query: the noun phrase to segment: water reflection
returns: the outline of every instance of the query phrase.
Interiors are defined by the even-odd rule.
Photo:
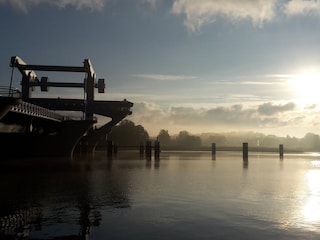
[[[244,160],[243,163],[243,169],[248,169],[249,165],[249,161],[248,160]]]
[[[303,211],[303,215],[305,220],[309,222],[316,222],[320,220],[320,214],[319,216],[320,210],[320,204],[319,197],[314,196],[310,196],[307,200],[304,206]]]
[[[320,169],[312,169],[307,172],[305,176],[308,188],[308,197],[306,201],[305,202],[302,212],[303,216],[306,221],[315,223],[319,223],[320,219]],[[313,161],[311,165],[319,167],[320,166],[319,161]]]
[[[320,233],[320,161],[314,158],[294,157],[287,155],[285,161],[280,161],[277,154],[267,154],[251,155],[249,161],[243,161],[241,153],[218,153],[216,161],[212,161],[210,152],[206,153],[198,152],[168,153],[162,152],[160,160],[141,160],[138,154],[119,153],[117,157],[112,160],[105,155],[91,159],[76,159],[68,164],[38,164],[31,166],[29,164],[7,167],[0,165],[0,239],[131,239],[149,239],[155,236],[159,239],[257,239],[294,239],[301,239],[308,234],[311,239],[319,239]]]
[[[11,213],[0,218],[0,237],[14,235],[20,238],[24,238],[29,236],[30,231],[30,227],[33,226],[37,229],[41,229],[42,216],[42,212],[41,208],[33,207],[30,208],[22,209],[14,211]]]
[[[320,160],[315,160],[311,161],[311,166],[315,168],[320,168]]]
[[[109,161],[99,162],[87,161],[59,163],[59,164],[43,163],[47,159],[41,159],[42,163],[36,162],[25,165],[22,162],[18,165],[13,164],[1,166],[0,183],[0,239],[17,239],[31,237],[34,239],[41,239],[45,238],[56,239],[88,239],[91,232],[92,227],[99,226],[102,220],[101,207],[124,208],[130,207],[130,201],[128,197],[128,183],[126,177],[121,174],[114,174],[110,172],[113,163]],[[58,231],[50,230],[45,230],[52,228],[57,222],[60,225],[67,225]],[[45,237],[41,234],[46,231]]]

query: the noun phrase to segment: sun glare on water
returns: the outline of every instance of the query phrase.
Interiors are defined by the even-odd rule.
[[[318,222],[320,219],[320,213],[319,215],[320,209],[320,184],[319,186],[320,178],[320,173],[319,169],[314,169],[310,171],[306,174],[306,178],[309,190],[309,196],[303,208],[302,212],[305,220],[309,222]],[[318,160],[316,164],[319,164]]]

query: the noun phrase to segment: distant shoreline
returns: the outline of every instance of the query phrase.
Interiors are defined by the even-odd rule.
[[[198,148],[191,148],[172,146],[161,146],[161,150],[170,151],[211,151],[211,147],[207,146],[202,146]],[[279,148],[275,148],[257,147],[250,147],[249,145],[249,152],[272,152],[277,153],[279,152]],[[228,146],[216,146],[216,151],[243,151],[242,146],[226,147]],[[288,149],[284,148],[284,152],[291,153],[300,153],[309,152],[301,149]]]
[[[163,151],[207,151],[211,152],[212,151],[211,146],[190,147],[180,146],[161,146],[160,144],[160,149]],[[264,152],[275,153],[279,153],[279,148],[273,147],[274,148],[262,147],[258,147],[256,146],[250,147],[250,144],[248,148],[249,152]],[[243,150],[242,146],[216,146],[216,151],[238,151],[242,152]],[[292,149],[288,148],[288,149],[284,147],[284,153],[296,153],[315,152],[309,149],[304,150],[300,149]],[[139,146],[118,146],[120,152],[121,151],[139,151]],[[99,146],[98,146],[97,150],[102,151],[108,150],[107,145],[101,145]]]

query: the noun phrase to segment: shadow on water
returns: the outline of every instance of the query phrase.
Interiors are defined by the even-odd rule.
[[[102,218],[100,211],[101,207],[120,208],[126,208],[130,207],[130,202],[128,196],[128,183],[126,177],[120,174],[111,173],[112,161],[97,161],[93,159],[28,159],[28,163],[24,160],[18,160],[7,162],[1,162],[0,167],[0,239],[88,239],[92,228],[100,225]],[[63,229],[62,231],[59,226],[59,231],[54,232],[48,231],[53,235],[48,236],[48,232],[45,228],[56,227],[58,223]],[[72,232],[68,229],[75,229],[75,225],[77,230]]]

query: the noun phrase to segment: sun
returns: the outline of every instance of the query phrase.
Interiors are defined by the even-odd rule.
[[[313,100],[320,99],[320,72],[312,71],[308,71],[310,72],[305,72],[297,74],[292,75],[292,78],[290,78],[289,82],[291,86],[298,96],[298,97],[310,100]]]

